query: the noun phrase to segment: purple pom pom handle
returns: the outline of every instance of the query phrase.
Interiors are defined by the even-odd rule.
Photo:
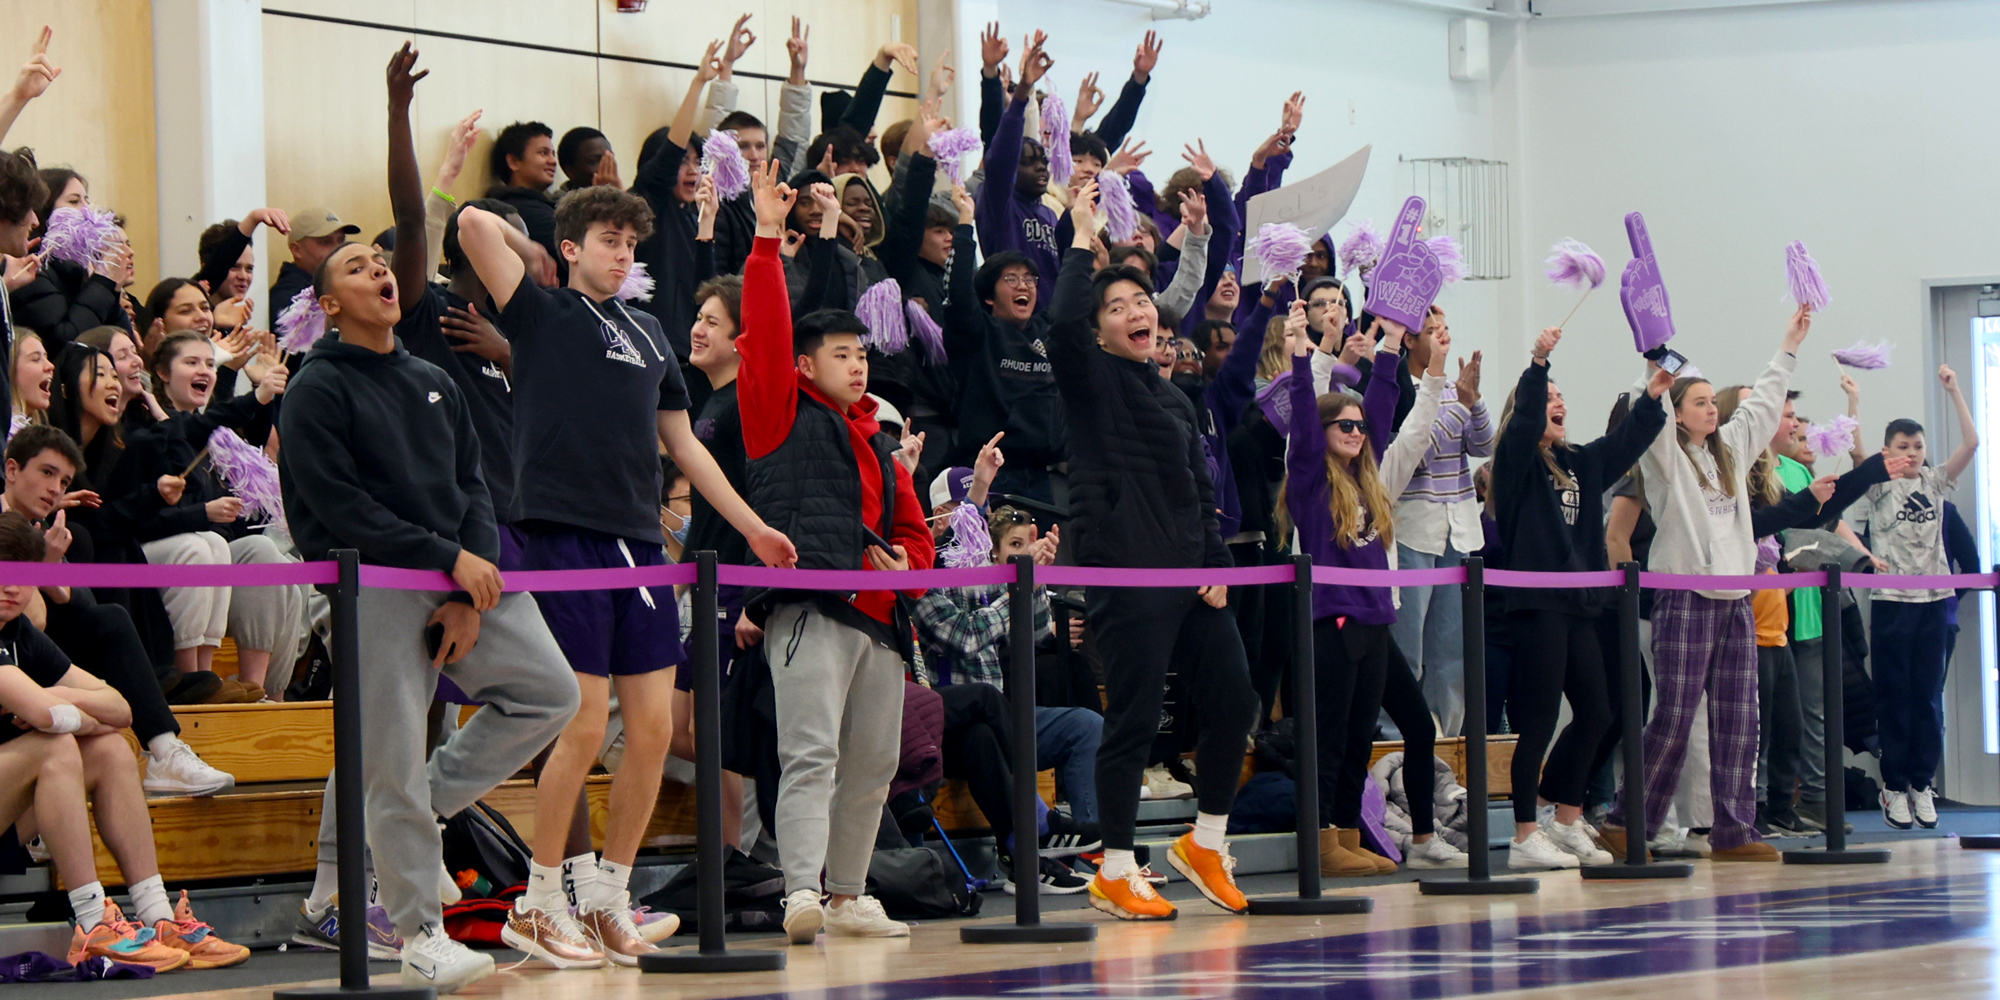
[[[713,130],[703,143],[702,156],[702,172],[712,178],[719,200],[726,201],[736,198],[749,189],[750,181],[747,164],[737,144],[737,135],[735,131]]]

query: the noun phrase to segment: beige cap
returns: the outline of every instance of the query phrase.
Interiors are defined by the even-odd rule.
[[[325,207],[311,207],[290,214],[291,230],[289,236],[290,241],[323,237],[337,233],[357,234],[361,231],[357,225],[344,223],[335,213]]]

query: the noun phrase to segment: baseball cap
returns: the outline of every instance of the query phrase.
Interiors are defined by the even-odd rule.
[[[311,207],[290,214],[291,231],[288,239],[292,241],[323,237],[336,233],[359,234],[360,228],[356,225],[345,223],[329,209],[322,207]]]
[[[930,500],[933,511],[949,502],[962,502],[966,500],[974,473],[973,468],[960,466],[949,468],[941,472],[935,477],[930,486]]]

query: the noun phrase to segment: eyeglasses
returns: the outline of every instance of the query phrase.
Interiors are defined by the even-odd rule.
[[[1033,275],[1013,274],[1004,274],[998,280],[998,284],[1019,288],[1031,287],[1037,283],[1037,279]]]
[[[1329,422],[1327,426],[1338,428],[1342,433],[1349,434],[1368,431],[1370,424],[1364,419],[1339,419]]]

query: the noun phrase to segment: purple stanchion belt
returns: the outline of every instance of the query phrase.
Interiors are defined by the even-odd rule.
[[[336,584],[336,563],[326,562],[230,565],[0,563],[0,583],[11,585],[107,587],[243,587]],[[717,570],[722,585],[835,591],[906,590],[1013,583],[1015,572],[1011,565],[895,572],[791,569],[722,565]],[[1295,571],[1288,565],[1217,568],[1127,568],[1040,566],[1035,573],[1037,583],[1061,586],[1142,587],[1248,586],[1292,583]],[[503,575],[507,592],[568,591],[685,585],[697,582],[693,562],[649,567],[509,572]],[[1825,572],[1729,576],[1647,573],[1640,574],[1641,587],[1657,590],[1792,590],[1825,586]],[[1367,587],[1456,585],[1467,580],[1463,567],[1410,570],[1377,570],[1315,566],[1312,573],[1314,584]],[[1612,588],[1623,585],[1623,575],[1615,570],[1568,573],[1489,570],[1484,573],[1486,586],[1528,589]],[[2000,586],[2000,573],[1941,575],[1854,574],[1843,577],[1843,585],[1858,589],[1990,589]],[[362,565],[359,583],[367,588],[444,591],[459,589],[446,573],[434,571]]]

